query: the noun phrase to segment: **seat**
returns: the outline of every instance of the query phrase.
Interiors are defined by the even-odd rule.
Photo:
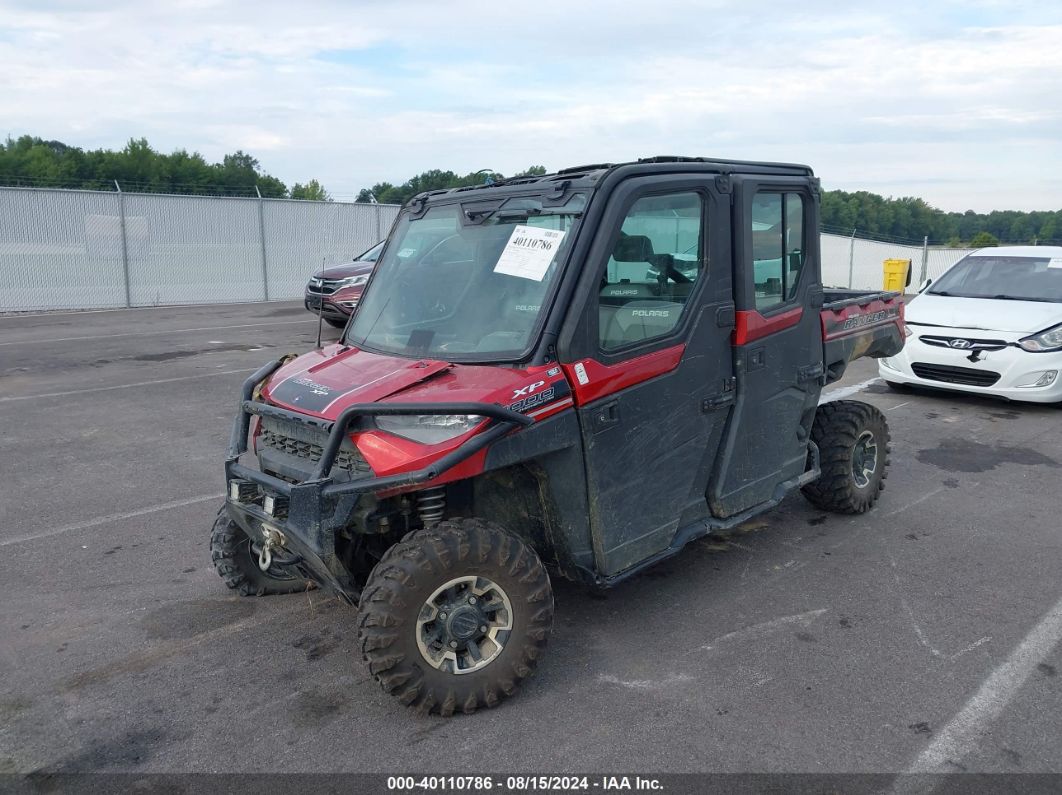
[[[619,262],[643,262],[650,263],[654,254],[652,243],[649,237],[642,235],[630,235],[621,232],[613,251],[613,259]]]

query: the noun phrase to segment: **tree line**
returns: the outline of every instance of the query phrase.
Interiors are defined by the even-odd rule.
[[[933,207],[920,198],[908,197],[892,199],[865,191],[851,192],[836,190],[822,193],[821,216],[824,230],[841,234],[856,234],[862,237],[894,239],[906,242],[920,242],[926,237],[933,243],[944,243],[955,246],[968,245],[979,247],[1001,243],[1057,244],[1062,241],[1062,211],[1033,211],[997,210],[988,213],[964,212],[946,212]]]
[[[254,196],[260,191],[263,197],[331,201],[331,196],[316,178],[289,186],[263,171],[258,160],[241,150],[225,156],[220,163],[209,163],[200,153],[180,149],[168,154],[154,150],[144,138],[130,140],[122,150],[86,150],[26,135],[0,144],[0,185],[113,190],[115,179],[125,191]],[[989,213],[945,212],[915,197],[888,198],[866,191],[849,192],[837,190],[822,193],[822,224],[825,231],[906,242],[920,242],[926,237],[935,244],[988,246],[997,243],[1062,243],[1062,211],[1033,211],[997,210]],[[481,184],[506,178],[502,173],[487,169],[464,174],[433,168],[398,184],[380,182],[359,191],[356,201],[402,204],[419,192]],[[532,166],[509,177],[544,175],[547,170],[542,166]]]
[[[115,181],[126,191],[157,193],[255,196],[317,200],[327,200],[329,195],[317,180],[310,180],[305,184],[296,183],[289,188],[280,180],[262,171],[258,160],[241,150],[225,156],[220,163],[208,163],[200,153],[179,149],[169,154],[155,151],[144,138],[131,140],[119,151],[100,149],[86,151],[59,141],[30,136],[22,136],[16,139],[9,137],[0,147],[0,185],[101,190],[115,190]]]
[[[411,198],[421,192],[469,186],[499,181],[507,178],[501,173],[486,168],[460,176],[453,171],[434,169],[416,175],[398,186],[385,181],[361,190],[358,195],[356,201],[398,204],[403,204]],[[547,171],[544,166],[532,166],[525,170],[514,174],[508,178],[545,175]]]

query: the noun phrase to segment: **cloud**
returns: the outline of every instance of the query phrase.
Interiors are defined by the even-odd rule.
[[[649,15],[609,3],[540,2],[532,8],[458,0],[446,3],[411,0],[370,3],[199,2],[174,4],[33,2],[7,3],[0,43],[0,114],[11,134],[36,134],[85,146],[117,146],[141,134],[163,150],[183,146],[215,159],[240,147],[257,155],[267,170],[290,183],[317,177],[335,194],[349,194],[378,180],[398,181],[427,168],[518,170],[538,162],[550,168],[668,153],[810,162],[829,186],[920,196],[947,209],[1058,208],[1062,191],[1062,141],[1062,47],[1062,12],[1030,3],[894,3],[886,10],[847,9],[816,0],[795,6],[777,1],[736,8],[729,3],[658,0]]]

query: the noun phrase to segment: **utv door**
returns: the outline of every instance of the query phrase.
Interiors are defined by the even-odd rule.
[[[733,396],[730,338],[734,307],[731,287],[728,196],[720,200],[712,177],[674,176],[630,179],[620,183],[610,195],[588,255],[572,309],[579,312],[575,333],[562,333],[560,353],[574,391],[583,440],[592,537],[598,574],[613,576],[669,548],[679,528],[703,521],[708,513],[705,493]]]
[[[820,309],[823,303],[818,248],[816,197],[804,179],[736,177],[734,183],[735,290],[737,322],[734,334],[734,357],[737,381],[736,404],[709,497],[714,515],[727,518],[761,503],[783,497],[789,482],[805,472],[808,439],[821,388],[819,381],[823,373]]]

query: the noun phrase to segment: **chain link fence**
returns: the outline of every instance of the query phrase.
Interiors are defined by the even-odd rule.
[[[244,302],[299,298],[311,273],[318,268],[349,260],[386,236],[400,208],[394,205],[169,195],[26,188],[0,188],[0,311],[114,308],[132,306]],[[903,245],[823,233],[821,240],[823,282],[826,286],[881,289],[883,260],[893,258],[912,260],[912,286],[927,277],[935,279],[970,249]]]
[[[822,265],[822,280],[824,285],[834,287],[848,287],[858,289],[881,289],[883,282],[883,262],[887,259],[911,259],[911,285],[907,290],[912,293],[925,278],[936,279],[955,263],[973,249],[930,246],[926,242],[921,246],[861,239],[855,235],[845,236],[823,233],[820,238]]]
[[[109,308],[171,304],[229,303],[299,298],[311,273],[319,267],[351,260],[387,234],[400,208],[390,205],[18,188],[0,188],[0,311]]]

